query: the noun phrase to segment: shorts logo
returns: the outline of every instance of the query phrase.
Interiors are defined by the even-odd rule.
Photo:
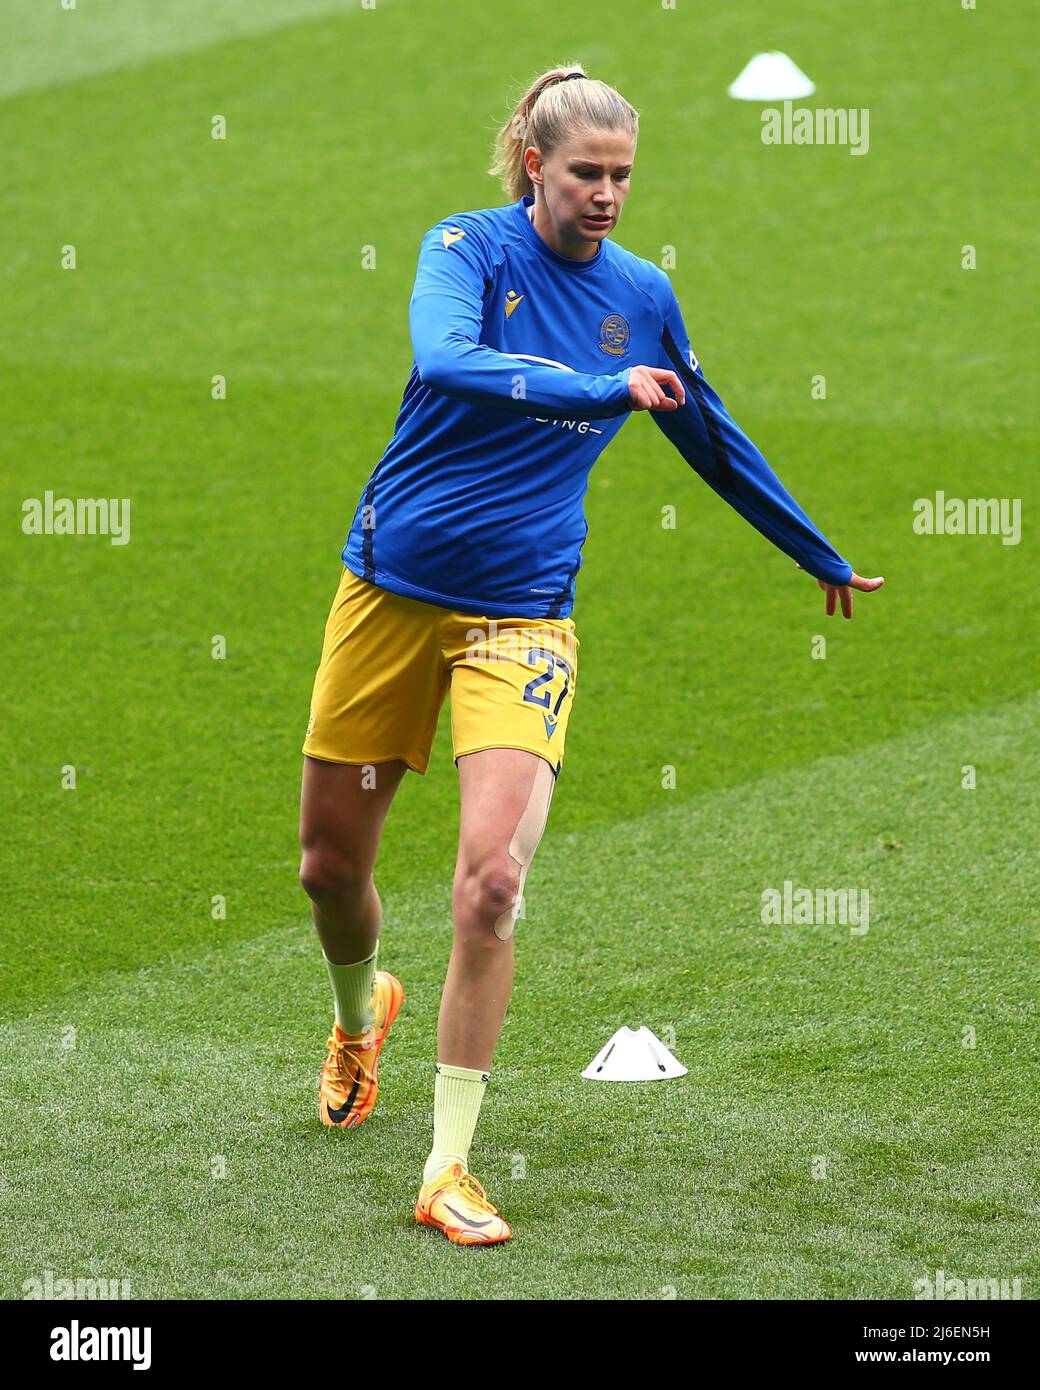
[[[626,319],[621,314],[610,314],[605,317],[600,326],[600,349],[609,354],[618,357],[624,354],[627,350],[630,338],[630,329]]]
[[[315,724],[315,714],[312,709],[309,719],[306,733],[306,737],[310,737],[313,732]]]

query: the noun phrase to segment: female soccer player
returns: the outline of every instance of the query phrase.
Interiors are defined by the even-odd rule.
[[[468,1169],[469,1151],[514,976],[513,929],[562,760],[578,665],[572,606],[585,535],[583,500],[591,467],[632,411],[648,410],[665,435],[709,486],[821,584],[828,612],[852,616],[852,589],[873,590],[884,580],[859,578],[819,532],[730,417],[700,371],[668,275],[610,240],[627,196],[638,134],[638,114],[616,90],[569,64],[536,78],[497,137],[491,173],[501,176],[511,204],[446,216],[423,237],[409,310],[414,360],[392,438],[364,487],[344,549],[341,581],[327,624],[306,739],[301,811],[302,875],[332,983],[336,1015],[318,1090],[321,1121],[345,1128],[363,1123],[376,1104],[378,1055],[404,997],[400,981],[375,967],[382,910],[372,873],[384,818],[406,768],[425,773],[441,705],[450,688],[452,737],[461,795],[460,839],[453,888],[454,937],[439,1017],[432,1142],[414,1216],[462,1246],[505,1241],[511,1230]]]

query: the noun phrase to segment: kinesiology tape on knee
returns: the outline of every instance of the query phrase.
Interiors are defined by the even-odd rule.
[[[523,890],[527,871],[544,831],[555,784],[553,769],[545,759],[539,759],[528,803],[516,827],[508,848],[509,855],[520,865],[519,883],[513,904],[497,920],[494,928],[496,936],[504,942],[513,934],[516,919],[521,910]]]

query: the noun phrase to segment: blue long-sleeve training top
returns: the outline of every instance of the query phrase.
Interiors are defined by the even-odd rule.
[[[604,239],[591,260],[565,258],[547,245],[529,220],[530,195],[507,206],[455,214],[434,225],[422,240],[409,311],[414,360],[392,437],[364,487],[342,554],[353,573],[388,590],[459,611],[493,617],[566,617],[571,613],[585,535],[584,500],[591,467],[631,413],[627,371],[638,364],[670,368],[684,381],[686,403],[673,411],[648,413],[700,477],[773,543],[811,574],[832,584],[847,584],[853,571],[800,508],[706,381],[691,347],[672,283],[660,268]]]

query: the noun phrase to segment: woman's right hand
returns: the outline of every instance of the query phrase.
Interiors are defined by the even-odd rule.
[[[679,377],[671,370],[640,365],[630,369],[628,383],[633,410],[674,410],[685,402],[685,389]],[[674,399],[665,392],[666,385],[674,394]]]

